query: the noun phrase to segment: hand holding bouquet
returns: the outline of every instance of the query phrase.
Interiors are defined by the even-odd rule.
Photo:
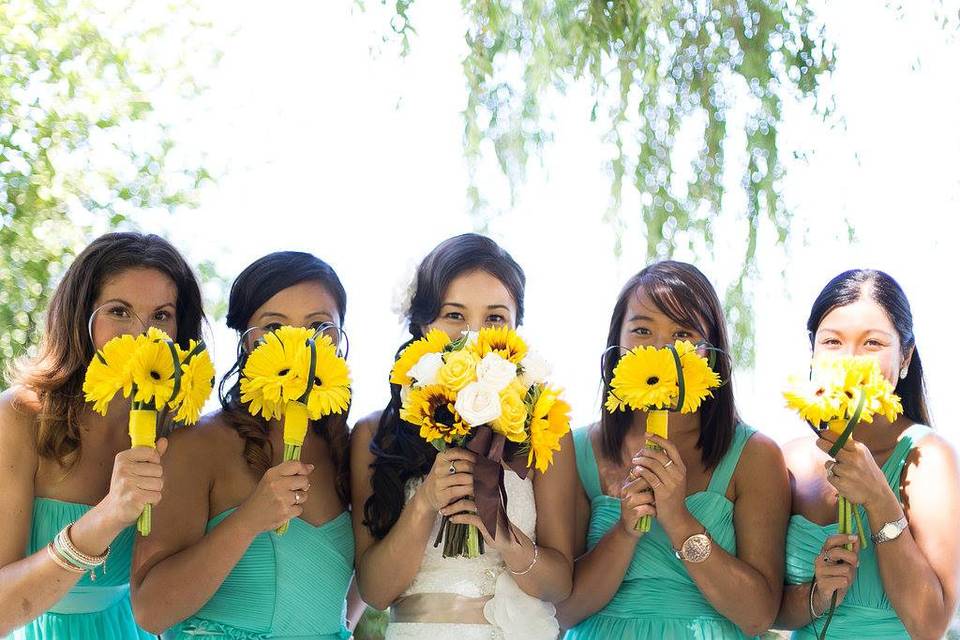
[[[173,420],[185,424],[195,424],[199,418],[200,412],[211,392],[215,375],[213,364],[203,342],[191,341],[185,351],[161,330],[151,327],[146,333],[137,336],[122,335],[110,340],[95,355],[88,366],[82,388],[87,402],[92,402],[94,411],[105,416],[110,403],[121,390],[124,397],[133,399],[128,422],[132,446],[156,447],[156,434],[161,412],[176,411]],[[137,523],[138,532],[145,536],[150,534],[152,506],[147,504]]]
[[[401,387],[401,419],[419,429],[420,437],[440,451],[452,446],[464,447],[478,455],[474,470],[474,497],[483,526],[495,537],[501,515],[505,514],[507,497],[503,482],[505,463],[523,479],[531,467],[545,473],[560,447],[560,440],[569,430],[569,405],[561,399],[559,390],[548,384],[549,367],[539,356],[529,353],[526,343],[514,330],[506,327],[492,327],[464,335],[453,342],[443,331],[434,330],[410,344],[400,353],[391,373],[390,382]],[[444,557],[477,557],[481,552],[481,539],[475,526],[452,524],[445,516],[435,546],[444,538]],[[512,455],[506,450],[511,442]]]

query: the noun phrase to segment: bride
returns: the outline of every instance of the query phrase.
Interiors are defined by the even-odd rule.
[[[527,640],[553,640],[559,633],[554,604],[569,596],[572,581],[574,449],[568,433],[551,469],[543,475],[533,470],[525,480],[506,469],[507,513],[494,535],[484,528],[469,497],[473,494],[473,453],[456,447],[439,453],[420,438],[416,428],[399,420],[399,387],[394,385],[387,408],[360,421],[353,431],[351,446],[351,473],[357,580],[362,599],[377,609],[392,609],[386,639],[394,640],[433,638]],[[515,327],[522,322],[525,278],[520,266],[490,238],[467,233],[442,242],[420,264],[405,315],[414,341],[431,329],[441,329],[455,339],[468,329],[501,325]],[[453,522],[477,525],[487,548],[479,558],[442,558],[442,549],[433,545],[443,514]]]

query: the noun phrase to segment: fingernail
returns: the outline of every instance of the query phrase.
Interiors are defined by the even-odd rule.
[[[307,464],[307,467],[309,471],[310,471],[314,470],[315,466],[316,465],[311,464]]]
[[[853,541],[857,540],[859,538],[855,535],[848,535],[848,540]]]

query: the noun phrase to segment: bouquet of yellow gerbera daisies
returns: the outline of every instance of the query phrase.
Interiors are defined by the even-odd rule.
[[[622,356],[615,366],[605,406],[608,412],[629,410],[647,411],[646,434],[668,438],[668,412],[695,413],[705,399],[712,396],[712,389],[721,386],[720,376],[713,370],[711,362],[697,351],[696,347],[688,341],[676,341],[675,344],[660,348],[649,346],[636,347]],[[636,530],[647,533],[650,529],[653,519],[649,516],[644,516],[637,522]],[[648,439],[646,446],[652,449],[660,448]]]
[[[183,349],[161,330],[151,327],[146,334],[136,336],[124,335],[111,339],[95,355],[87,369],[82,389],[87,402],[92,402],[94,411],[106,416],[109,404],[120,390],[125,398],[133,398],[129,419],[129,430],[132,446],[155,447],[158,423],[163,419],[158,412],[176,411],[172,420],[185,424],[197,423],[201,409],[211,393],[215,375],[214,367],[204,343],[191,340],[187,349]],[[150,535],[152,506],[148,504],[138,520],[137,527],[142,536]]]
[[[451,445],[464,446],[479,456],[474,471],[478,514],[489,533],[496,535],[498,517],[503,509],[503,461],[523,479],[531,466],[543,473],[548,469],[564,435],[569,431],[569,405],[561,399],[559,390],[548,384],[549,367],[543,359],[529,351],[525,342],[514,330],[506,327],[492,327],[469,333],[452,342],[443,331],[434,330],[406,347],[399,355],[391,372],[390,381],[401,388],[400,418],[418,428],[420,436],[440,451]],[[482,551],[482,540],[475,526],[452,524],[444,517],[435,546],[444,540],[444,557],[477,557]],[[504,457],[506,442],[514,443],[516,454]]]
[[[856,425],[861,422],[872,423],[874,415],[882,415],[892,422],[903,411],[900,399],[894,392],[894,387],[883,375],[875,358],[867,356],[826,356],[814,359],[809,379],[792,379],[783,393],[788,407],[793,409],[818,432],[827,429],[839,436],[828,453],[833,458],[851,436]],[[866,540],[859,510],[841,495],[838,499],[838,533],[851,535],[856,527],[862,545],[866,547]]]
[[[250,354],[243,368],[240,381],[241,402],[246,403],[250,415],[259,415],[268,420],[283,420],[284,461],[299,460],[309,420],[318,420],[327,415],[343,413],[348,409],[351,395],[349,368],[330,337],[323,332],[330,328],[339,329],[325,323],[316,329],[284,326],[266,334]],[[289,523],[284,523],[276,531],[280,536],[287,531]]]

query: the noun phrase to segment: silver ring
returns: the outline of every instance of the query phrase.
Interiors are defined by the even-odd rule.
[[[451,462],[449,467],[448,470],[451,475],[456,473],[457,471],[455,467],[455,463]]]
[[[295,500],[295,504],[299,504],[301,500],[299,492],[295,492],[294,495]]]
[[[836,475],[834,469],[837,463],[836,461],[830,460],[832,461],[828,461],[827,473],[827,477],[831,477]]]
[[[672,459],[670,459],[664,465],[663,464],[664,468],[668,468],[670,466],[674,463]]]

